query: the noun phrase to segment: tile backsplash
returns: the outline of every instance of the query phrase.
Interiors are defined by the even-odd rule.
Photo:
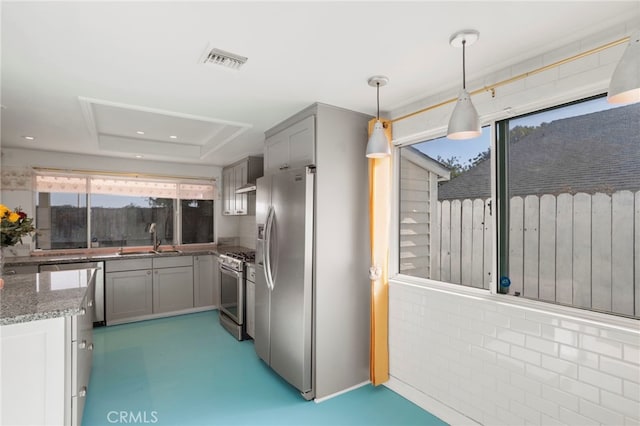
[[[239,229],[238,239],[239,239],[238,243],[242,246],[250,248],[255,250],[256,242],[255,230],[256,224],[256,215],[248,215],[246,216],[240,216],[238,229]]]

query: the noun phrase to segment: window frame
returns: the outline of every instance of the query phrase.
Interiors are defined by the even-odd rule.
[[[501,304],[518,306],[535,311],[551,312],[569,318],[579,317],[589,321],[604,322],[627,327],[631,324],[637,324],[639,317],[557,303],[539,299],[532,299],[506,294],[500,284],[500,278],[508,267],[509,239],[509,207],[508,146],[509,121],[516,119],[605,97],[606,93],[599,91],[568,98],[556,99],[552,102],[531,104],[525,112],[515,115],[510,109],[494,115],[481,126],[491,126],[491,149],[493,154],[491,158],[491,200],[493,207],[492,218],[494,231],[492,280],[489,286],[489,291],[453,283],[400,274],[400,222],[399,218],[400,202],[400,149],[446,135],[446,128],[435,129],[404,138],[393,146],[393,206],[391,220],[395,227],[391,228],[389,282],[434,288],[443,291],[469,297],[487,299]]]
[[[85,191],[80,193],[84,194],[87,225],[86,230],[86,248],[62,249],[47,249],[37,248],[37,250],[49,252],[53,252],[57,250],[88,250],[92,249],[91,242],[92,229],[91,220],[91,211],[92,179],[116,179],[135,180],[143,182],[160,182],[175,185],[176,189],[176,193],[175,197],[170,197],[173,201],[173,239],[170,244],[189,246],[187,245],[210,244],[215,243],[216,233],[216,226],[215,226],[217,190],[216,179],[196,178],[191,179],[187,178],[180,179],[178,178],[158,177],[150,176],[140,177],[125,173],[121,174],[115,173],[107,175],[101,174],[77,173],[67,172],[69,173],[51,172],[44,170],[34,169],[34,186],[35,190],[33,194],[35,208],[39,203],[39,194],[47,191],[40,191],[36,182],[37,176],[56,177],[79,178],[86,180]],[[203,199],[210,199],[212,202],[212,222],[213,238],[211,242],[205,243],[192,243],[186,244],[182,243],[182,216],[181,201],[197,199],[192,197],[188,198],[181,198],[182,193],[181,186],[195,185],[206,185],[212,187],[211,199],[203,195]],[[141,195],[144,197],[150,197],[154,195]],[[57,191],[53,190],[48,193],[54,193]]]

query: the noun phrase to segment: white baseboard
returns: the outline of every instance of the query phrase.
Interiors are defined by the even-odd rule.
[[[361,383],[333,394],[328,395],[321,398],[317,398],[313,400],[317,403],[320,403],[345,393],[366,385],[370,384],[371,382],[367,380],[367,381]]]
[[[450,425],[455,426],[459,425],[462,426],[476,426],[480,424],[459,412],[444,404],[430,397],[424,393],[405,383],[391,376],[389,380],[383,384],[383,385],[427,411]]]

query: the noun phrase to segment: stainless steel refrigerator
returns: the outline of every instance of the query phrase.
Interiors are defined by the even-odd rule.
[[[315,169],[311,167],[287,170],[257,179],[256,210],[257,238],[256,255],[255,322],[255,350],[259,357],[288,382],[299,390],[304,398],[312,400],[315,396],[312,359],[313,311],[313,258]]]

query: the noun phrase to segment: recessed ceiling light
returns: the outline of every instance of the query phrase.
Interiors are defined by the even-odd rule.
[[[171,139],[177,139],[177,136],[173,135],[169,136]]]
[[[135,155],[135,158],[143,158],[143,155]]]
[[[146,133],[143,131],[136,131],[136,133],[140,135],[144,135]]]
[[[35,137],[31,136],[23,136],[24,139],[32,141],[35,140]]]

